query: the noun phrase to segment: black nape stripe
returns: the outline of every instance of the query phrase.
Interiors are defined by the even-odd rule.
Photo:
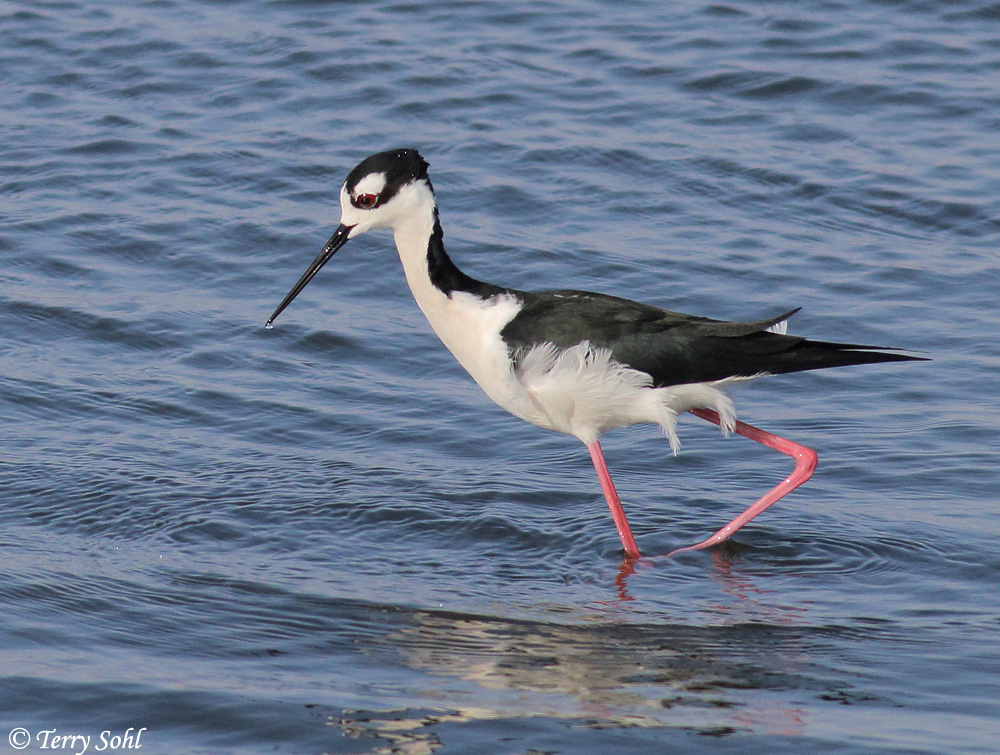
[[[432,284],[450,298],[453,291],[463,291],[485,299],[504,293],[507,289],[474,279],[460,270],[446,253],[443,242],[443,231],[440,222],[437,208],[435,206],[433,231],[428,241],[427,254],[428,273]]]

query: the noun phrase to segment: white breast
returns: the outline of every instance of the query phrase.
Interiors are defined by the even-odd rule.
[[[720,389],[727,381],[660,388],[651,387],[649,375],[616,363],[608,349],[593,349],[587,341],[562,351],[552,344],[540,344],[523,356],[516,370],[500,333],[523,307],[515,295],[507,294],[485,299],[459,290],[447,295],[432,283],[427,268],[427,242],[433,226],[433,196],[428,188],[417,187],[404,199],[418,211],[402,213],[394,226],[394,238],[408,284],[417,303],[439,338],[491,399],[512,414],[541,427],[572,435],[589,444],[609,429],[640,423],[660,424],[676,453],[679,444],[675,430],[677,415],[691,408],[705,407],[717,410],[723,419],[723,431],[731,429],[735,418],[732,402]]]
[[[394,229],[394,239],[409,287],[418,305],[439,338],[492,400],[516,414],[513,407],[519,400],[517,394],[523,393],[514,376],[506,346],[499,333],[521,308],[520,302],[510,294],[484,299],[462,291],[452,291],[450,296],[438,289],[430,279],[427,267],[427,239],[430,235],[433,216],[430,212],[413,212],[397,223]],[[433,202],[433,197],[429,193],[424,201]]]

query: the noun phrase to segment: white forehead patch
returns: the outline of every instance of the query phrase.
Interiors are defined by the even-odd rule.
[[[354,195],[357,196],[363,194],[380,194],[386,186],[386,178],[385,174],[381,172],[373,173],[367,175],[357,183],[354,189]]]

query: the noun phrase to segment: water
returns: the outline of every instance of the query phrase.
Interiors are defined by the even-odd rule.
[[[667,752],[994,753],[1000,726],[1000,525],[997,518],[1000,175],[1000,8],[987,2],[537,3],[75,2],[0,3],[0,313],[0,494],[0,751],[42,752],[41,736],[120,736],[142,729],[143,753],[520,753]],[[708,316],[747,320],[802,306],[791,332],[925,350],[935,361],[770,378],[738,393],[742,418],[818,449],[816,477],[721,548],[621,573],[619,543],[583,446],[516,421],[488,402],[431,333],[409,296],[387,234],[371,234],[346,246],[268,332],[262,324],[336,227],[339,183],[364,155],[398,145],[416,145],[429,158],[451,255],[472,275],[520,288],[575,287],[618,294]],[[604,447],[642,550],[656,555],[708,535],[789,470],[786,458],[692,418],[682,422],[679,456],[649,427],[609,435]]]

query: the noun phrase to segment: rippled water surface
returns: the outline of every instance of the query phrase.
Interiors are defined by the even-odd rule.
[[[219,753],[995,753],[1000,732],[1000,519],[998,511],[1000,324],[1000,6],[984,2],[456,2],[66,2],[0,3],[0,584],[0,751],[42,752],[44,736],[122,736],[140,729],[143,753]],[[337,193],[347,171],[371,151],[412,144],[430,160],[450,253],[471,275],[516,287],[593,289],[712,317],[751,320],[801,306],[792,333],[924,350],[933,362],[869,366],[761,380],[737,394],[742,418],[817,449],[817,476],[721,548],[628,568],[584,447],[521,422],[491,404],[434,337],[409,295],[388,233],[353,240],[267,332],[262,324],[338,223]],[[706,536],[789,471],[787,458],[688,417],[677,458],[653,428],[611,433],[604,447],[643,552],[655,555]]]

